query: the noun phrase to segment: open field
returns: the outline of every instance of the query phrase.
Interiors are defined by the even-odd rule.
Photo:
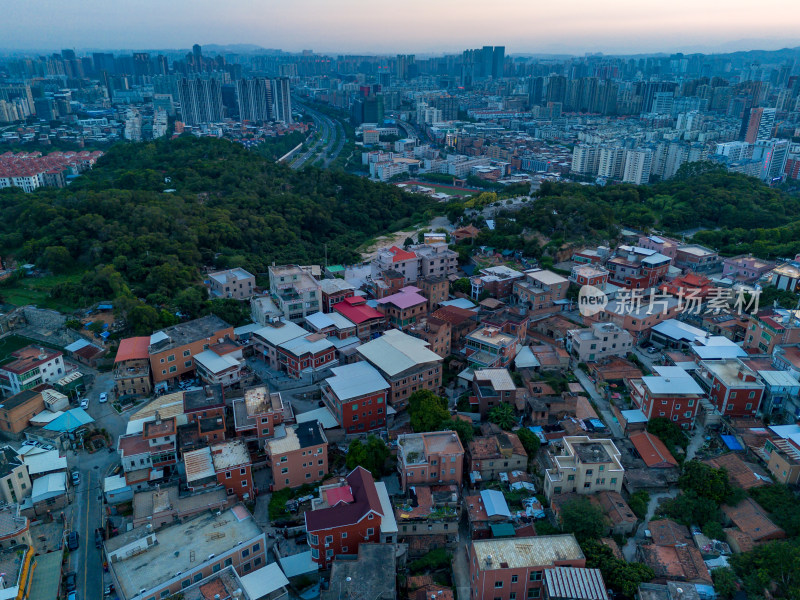
[[[50,290],[56,285],[69,282],[78,283],[83,275],[83,272],[70,274],[35,277],[25,277],[5,282],[0,288],[0,295],[6,303],[16,306],[35,305],[41,308],[47,308],[69,313],[80,307],[72,306],[58,299],[50,298]]]

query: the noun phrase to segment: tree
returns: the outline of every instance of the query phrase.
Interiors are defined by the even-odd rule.
[[[654,578],[655,574],[651,568],[641,563],[630,563],[616,558],[608,546],[596,540],[587,540],[580,543],[586,559],[586,567],[600,569],[601,573],[606,584],[617,593],[633,599],[640,583],[647,582]]]
[[[700,496],[695,492],[690,490],[679,494],[676,498],[666,501],[661,505],[663,513],[681,523],[688,526],[696,524],[702,527],[708,522],[713,521],[720,521],[721,518],[720,513],[719,506],[715,501],[705,497]]]
[[[91,333],[98,335],[104,331],[105,327],[105,323],[101,320],[96,320],[89,324],[88,328]]]
[[[55,273],[60,273],[66,271],[73,265],[73,261],[69,251],[66,247],[60,245],[58,246],[50,246],[46,247],[38,262],[42,268],[49,270]]]
[[[523,427],[516,432],[519,439],[528,456],[529,461],[533,459],[537,454],[541,444],[540,438],[535,434],[525,427]]]
[[[509,403],[505,402],[493,407],[489,410],[488,417],[489,421],[496,424],[505,430],[510,430],[517,424],[517,420],[514,407]]]
[[[250,322],[250,313],[249,308],[245,304],[238,300],[229,298],[211,300],[209,304],[209,312],[219,317],[224,321],[233,326],[238,327]]]
[[[641,519],[645,519],[647,514],[650,497],[649,493],[645,490],[639,490],[630,496],[629,502],[629,506],[636,516]]]
[[[383,441],[378,436],[369,435],[365,444],[358,438],[354,439],[349,445],[346,457],[346,465],[349,471],[360,466],[370,471],[376,479],[382,476],[384,472],[385,463],[390,454],[390,450]]]
[[[737,579],[733,570],[728,567],[713,569],[711,572],[714,588],[718,595],[725,600],[730,600],[737,590]]]
[[[413,430],[418,433],[439,430],[444,422],[449,421],[451,417],[446,400],[428,390],[418,390],[409,397],[409,403],[408,410],[410,417],[410,423]]]
[[[469,295],[471,291],[471,283],[469,279],[465,277],[455,280],[451,285],[451,289],[453,293],[461,293]]]
[[[736,573],[742,580],[749,598],[762,598],[766,597],[794,599],[800,598],[800,543],[797,539],[789,541],[776,541],[757,546],[751,551],[731,556],[730,563]]]
[[[710,499],[718,505],[723,503],[730,495],[732,490],[727,471],[723,469],[718,469],[694,460],[684,464],[678,484],[683,491],[693,491],[699,496]]]
[[[474,429],[471,423],[461,419],[455,418],[443,423],[442,428],[444,430],[450,430],[456,432],[463,447],[466,448],[474,437]]]
[[[599,538],[607,532],[606,518],[602,510],[585,497],[579,497],[570,500],[561,506],[560,515],[560,524],[563,531],[573,533],[579,542]]]

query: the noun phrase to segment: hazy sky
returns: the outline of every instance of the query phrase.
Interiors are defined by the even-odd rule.
[[[794,0],[407,0],[127,0],[0,0],[0,49],[30,49],[93,48],[120,49],[189,48],[193,43],[208,44],[246,43],[293,51],[309,48],[321,52],[454,52],[484,45],[505,45],[508,53],[541,52],[627,52],[728,50],[762,48],[769,49],[800,45],[800,2]]]

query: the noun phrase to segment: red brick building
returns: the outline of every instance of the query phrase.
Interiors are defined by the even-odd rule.
[[[670,258],[652,250],[635,246],[623,246],[618,248],[614,256],[607,262],[606,266],[609,272],[609,282],[624,287],[634,289],[645,289],[656,286],[667,272],[672,261]]]
[[[546,536],[503,538],[480,540],[473,540],[469,546],[469,570],[471,594],[471,600],[522,600],[544,598],[545,572],[556,567],[585,567],[586,559],[574,536],[570,534]]]
[[[210,447],[215,473],[218,484],[224,486],[229,495],[235,494],[241,500],[254,499],[257,493],[255,487],[252,472],[252,461],[244,441],[234,439],[220,444],[215,444]]]
[[[241,437],[248,441],[262,440],[273,437],[275,433],[275,427],[282,424],[287,416],[280,392],[270,393],[265,386],[256,386],[245,390],[243,399],[233,399],[234,428],[237,436]]]
[[[328,408],[346,433],[362,433],[385,428],[389,384],[384,380],[379,371],[366,362],[363,361],[331,369],[333,374],[322,383],[322,398]]]
[[[399,435],[398,442],[397,466],[402,488],[405,492],[411,485],[436,485],[444,483],[455,484],[460,488],[463,480],[464,449],[458,436],[453,431],[440,431]]]
[[[319,280],[322,298],[321,309],[323,313],[329,313],[333,311],[333,306],[338,303],[343,301],[347,298],[354,296],[355,289],[353,285],[347,282],[343,279],[334,278],[332,279],[323,279]]]
[[[366,304],[366,300],[362,297],[358,296],[354,296],[332,306],[334,311],[340,314],[356,325],[357,331],[357,335],[362,341],[369,340],[373,335],[382,331],[385,329],[386,317],[380,312]]]
[[[184,414],[187,418],[187,424],[197,426],[198,439],[203,440],[207,443],[224,440],[226,435],[225,400],[223,388],[221,384],[205,386],[205,388],[185,391],[183,395]]]
[[[719,410],[722,415],[732,417],[751,417],[757,414],[766,387],[759,379],[758,374],[740,360],[735,358],[712,361],[704,361],[699,364],[698,376],[703,384],[708,387],[708,396],[714,406]]]
[[[666,418],[683,428],[691,428],[694,423],[700,400],[704,395],[703,390],[691,376],[680,367],[669,367],[657,366],[653,368],[659,375],[647,376],[637,379],[631,379],[627,381],[632,400],[642,411],[648,419],[659,417]]]
[[[295,488],[307,483],[321,482],[328,472],[328,442],[318,421],[314,420],[291,427],[287,427],[285,436],[269,440],[266,444],[267,463],[271,466],[274,484],[272,489],[279,490],[288,487]]]
[[[357,555],[360,543],[377,543],[381,541],[381,528],[384,512],[380,495],[386,495],[385,502],[391,511],[391,507],[384,486],[380,492],[370,472],[358,466],[343,480],[333,484],[320,486],[319,498],[312,500],[312,510],[304,512],[305,524],[313,561],[323,569],[328,568],[335,557],[345,555]]]
[[[336,354],[334,345],[327,338],[324,334],[313,333],[308,335],[296,338],[278,345],[277,352],[279,367],[291,377],[298,378],[305,372],[311,372],[326,368],[336,361]]]

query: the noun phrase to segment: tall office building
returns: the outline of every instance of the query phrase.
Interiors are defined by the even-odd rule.
[[[192,79],[182,78],[178,84],[178,96],[181,107],[182,121],[187,125],[196,125],[204,123],[221,122],[223,118],[223,109],[220,80],[214,79]]]
[[[256,122],[274,121],[273,93],[271,81],[265,78],[254,78],[252,79],[242,79],[236,82],[236,94],[240,119]]]
[[[783,177],[789,153],[789,140],[774,139],[757,140],[753,148],[752,158],[760,162],[760,178],[767,183],[778,181]]]
[[[492,67],[491,74],[494,79],[502,78],[504,74],[505,48],[504,46],[495,46],[492,55]]]
[[[748,124],[744,140],[748,143],[753,144],[759,140],[769,140],[772,136],[772,130],[775,122],[776,108],[767,108],[757,107],[750,110]]]
[[[276,121],[281,122],[287,125],[292,123],[291,92],[289,79],[284,77],[279,77],[271,80],[272,91],[273,113],[272,118]]]
[[[567,78],[561,75],[552,74],[547,79],[546,100],[548,103],[553,102],[564,103],[566,98],[567,84]]]

